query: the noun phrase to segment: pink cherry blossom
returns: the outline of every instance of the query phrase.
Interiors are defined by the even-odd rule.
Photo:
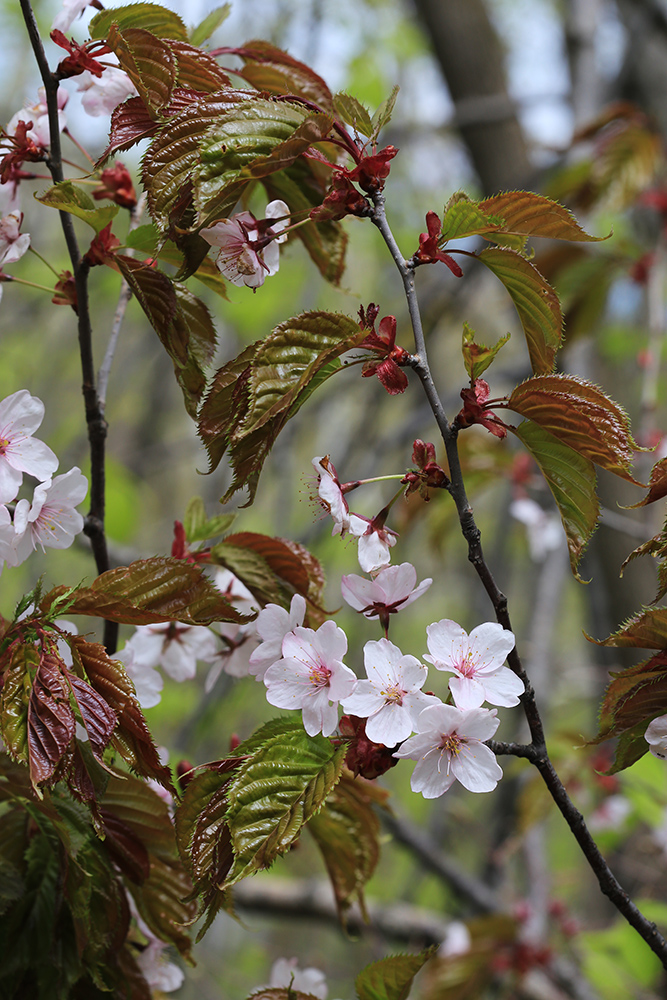
[[[444,619],[427,627],[429,655],[424,656],[439,669],[456,675],[449,683],[456,706],[462,709],[479,708],[485,700],[497,706],[509,707],[519,704],[519,697],[524,691],[524,684],[510,669],[503,666],[504,661],[515,645],[515,638],[512,632],[504,629],[497,623],[484,623],[473,630],[469,635],[454,621]]]
[[[205,680],[205,692],[211,691],[222,671],[233,677],[246,677],[249,672],[249,659],[257,644],[256,621],[240,625],[229,622],[218,622],[213,627],[215,632],[222,637],[222,644],[208,661],[213,664]],[[216,586],[224,595],[235,609],[246,616],[256,611],[259,603],[250,590],[229,570],[215,566],[214,581]]]
[[[350,514],[335,467],[331,461],[329,455],[314,457],[311,462],[317,475],[317,486],[319,502],[331,516],[334,522],[332,535],[339,534],[343,537],[351,528],[350,518],[355,516]],[[360,533],[366,530],[366,524],[360,517],[356,533]]]
[[[372,742],[391,747],[406,739],[415,729],[418,716],[427,706],[441,703],[435,696],[425,694],[421,690],[427,678],[427,669],[414,656],[402,654],[401,650],[384,637],[378,641],[368,641],[364,647],[364,657],[367,680],[359,681],[353,693],[343,701],[344,712],[366,719],[366,734]]]
[[[42,483],[35,488],[32,504],[25,498],[17,503],[14,513],[14,524],[15,536],[14,549],[16,564],[23,562],[37,546],[63,549],[71,546],[75,535],[83,530],[83,516],[74,508],[85,500],[88,488],[88,481],[78,468],[74,467],[69,472]]]
[[[355,574],[343,575],[341,584],[342,596],[350,606],[370,619],[378,618],[386,630],[389,620],[389,616],[409,606],[429,588],[432,582],[432,578],[427,578],[415,587],[417,575],[415,567],[408,562],[389,567],[380,571],[372,581]]]
[[[91,0],[63,0],[61,9],[56,16],[52,25],[52,30],[59,30],[63,32],[67,32],[76,18],[80,16],[85,8],[93,1]]]
[[[279,235],[286,226],[289,209],[286,203],[280,200],[269,202],[265,211],[265,219],[259,222],[251,212],[238,213],[230,219],[225,219],[208,228],[201,230],[200,235],[213,246],[221,248],[215,263],[223,275],[236,286],[245,286],[256,289],[264,283],[265,277],[274,275],[279,270],[279,253],[278,244],[287,240],[287,234]],[[269,225],[264,224],[271,219],[277,220]]]
[[[310,737],[321,732],[323,736],[330,736],[335,730],[338,720],[337,705],[352,693],[357,682],[355,674],[341,662],[347,650],[346,634],[333,621],[326,621],[317,631],[299,626],[285,636],[282,646],[283,657],[267,669],[264,678],[268,702],[276,707],[288,709],[302,709],[304,728]]]
[[[650,753],[661,759],[667,759],[667,715],[663,715],[652,720],[645,732],[645,739],[649,745]]]
[[[40,480],[48,480],[58,467],[58,460],[54,453],[42,442],[32,437],[42,421],[44,414],[44,406],[41,400],[33,396],[26,390],[20,390],[0,401],[0,503],[14,501],[22,482],[24,472]]]
[[[174,622],[166,622],[139,626],[127,645],[132,645],[135,668],[142,671],[159,666],[176,681],[188,680],[195,676],[197,660],[209,661],[218,650],[218,641],[211,630],[202,626],[196,626]]]
[[[15,532],[11,516],[8,508],[4,505],[0,505],[0,573],[3,567],[4,561],[13,561],[13,544],[15,537]]]
[[[249,657],[249,672],[254,675],[258,681],[263,680],[266,670],[282,657],[282,644],[285,636],[299,626],[303,625],[306,609],[306,602],[303,596],[296,593],[292,598],[289,611],[275,604],[270,603],[260,612],[256,622],[257,632],[262,641]]]
[[[30,245],[30,235],[26,233],[21,234],[19,230],[24,215],[17,209],[0,218],[0,266],[18,261],[27,251]]]
[[[391,557],[390,550],[396,543],[398,537],[397,533],[372,520],[356,514],[350,514],[350,533],[359,537],[358,546],[358,558],[361,569],[368,574],[373,573],[389,565]]]
[[[163,676],[153,667],[147,667],[137,660],[134,647],[129,641],[123,649],[117,652],[112,658],[120,661],[123,665],[135,688],[136,697],[143,710],[156,706],[161,700],[161,694],[164,683]]]
[[[108,115],[122,102],[129,97],[137,94],[136,88],[126,73],[117,66],[105,66],[104,71],[101,77],[94,76],[90,71],[86,70],[77,76],[77,91],[83,92],[82,103],[85,112],[92,117],[97,117]],[[106,56],[105,62],[114,57]]]
[[[30,139],[38,146],[46,147],[50,146],[50,133],[45,89],[41,86],[38,90],[38,98],[36,103],[32,105],[27,105],[14,114],[7,125],[5,132],[9,135],[14,135],[20,121],[32,122],[32,127],[26,132],[26,138]],[[58,120],[59,132],[65,128],[67,121],[64,108],[70,95],[61,86],[57,92]]]
[[[429,799],[438,797],[448,790],[454,781],[458,780],[470,791],[479,793],[493,790],[503,773],[490,749],[483,744],[494,735],[499,724],[496,711],[478,708],[465,711],[453,706],[441,704],[425,708],[417,720],[417,735],[410,737],[393,756],[399,758],[409,758],[417,761],[411,780],[411,788]]]

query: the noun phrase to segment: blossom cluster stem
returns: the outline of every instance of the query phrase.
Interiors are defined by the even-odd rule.
[[[483,555],[480,531],[475,521],[473,510],[467,498],[457,445],[458,429],[449,422],[434,384],[429,365],[414,278],[414,270],[401,253],[386,218],[384,195],[378,193],[373,196],[374,208],[372,220],[380,232],[402,278],[415,342],[415,353],[412,366],[418,376],[443,439],[449,465],[450,482],[449,491],[456,505],[462,533],[468,545],[468,556],[494,608],[497,621],[506,629],[512,631],[507,599],[498,587]],[[542,722],[534,692],[516,648],[507,656],[508,664],[524,683],[525,691],[521,699],[531,736],[531,744],[499,743],[490,739],[487,744],[493,752],[525,758],[537,768],[554,802],[563,816],[597,879],[600,889],[628,922],[638,932],[667,969],[667,941],[635,905],[613,874],[590,833],[583,816],[571,800],[548,755]]]
[[[105,445],[107,428],[96,387],[92,342],[92,329],[89,304],[88,283],[89,266],[81,254],[71,214],[60,210],[61,225],[72,267],[77,299],[79,349],[82,371],[82,387],[91,461],[90,492],[90,509],[84,523],[84,531],[90,540],[98,574],[105,572],[110,566],[104,525],[105,511]],[[31,45],[44,87],[48,113],[50,137],[50,151],[47,165],[54,183],[61,183],[64,179],[57,99],[59,80],[50,70],[30,0],[19,0]],[[110,653],[114,653],[117,643],[118,627],[116,623],[104,621],[104,643]]]

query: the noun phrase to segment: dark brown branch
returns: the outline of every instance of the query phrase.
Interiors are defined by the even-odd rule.
[[[456,505],[462,533],[468,546],[468,556],[494,608],[497,621],[506,629],[512,631],[507,600],[497,585],[483,555],[480,532],[467,496],[458,453],[456,428],[448,421],[432,380],[411,267],[402,256],[386,219],[384,196],[377,194],[373,196],[374,210],[372,220],[381,233],[402,278],[415,339],[417,361],[413,366],[419,377],[435,419],[441,432],[448,459],[450,480],[449,491]],[[492,750],[526,758],[538,769],[554,801],[571,830],[598,881],[601,890],[667,967],[667,941],[658,931],[655,924],[646,919],[614,876],[587,828],[584,818],[569,797],[548,756],[542,722],[532,686],[523,668],[516,646],[507,658],[509,666],[524,681],[525,689],[521,701],[531,734],[531,745],[488,743]]]
[[[110,568],[104,524],[105,512],[105,446],[107,427],[96,389],[92,344],[92,330],[89,305],[88,282],[89,265],[81,255],[71,214],[59,211],[66,244],[71,263],[77,298],[78,335],[82,372],[82,387],[91,461],[90,508],[84,523],[84,532],[89,537],[98,573],[102,573]],[[58,117],[57,94],[60,80],[50,70],[31,4],[28,0],[20,0],[27,31],[44,86],[48,113],[50,137],[50,152],[47,164],[54,183],[63,182],[61,141]],[[110,653],[114,652],[117,644],[118,627],[116,623],[104,621],[104,643]]]

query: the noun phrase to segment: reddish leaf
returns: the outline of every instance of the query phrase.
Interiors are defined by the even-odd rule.
[[[645,610],[632,618],[627,622],[615,633],[604,640],[590,640],[601,646],[624,647],[634,647],[663,650],[667,650],[667,608],[651,608]]]
[[[162,125],[150,115],[141,97],[132,97],[115,108],[111,116],[110,138],[108,146],[96,164],[97,168],[111,156],[132,146],[145,139],[155,137]],[[191,105],[200,95],[196,92],[182,88],[175,88],[168,106],[161,109],[161,118],[170,117],[179,113]]]
[[[594,237],[585,232],[570,211],[558,203],[542,195],[525,191],[514,191],[499,194],[481,201],[478,207],[484,213],[502,218],[502,224],[498,232],[545,238],[582,242],[596,242],[609,237]],[[492,233],[488,238],[496,241],[496,235]]]
[[[145,846],[126,824],[113,814],[103,808],[100,810],[105,838],[105,847],[123,874],[135,883],[140,885],[148,878],[150,871],[150,861],[148,852]]]
[[[116,714],[102,697],[88,684],[82,680],[69,670],[65,670],[64,674],[70,687],[83,721],[93,753],[99,758],[108,744],[117,722]]]
[[[236,358],[229,362],[217,372],[199,412],[198,430],[209,456],[209,473],[215,470],[228,447],[229,439],[235,428],[243,410],[240,395],[247,384],[251,363],[261,342],[259,341],[247,348]]]
[[[115,23],[112,24],[105,42],[118,57],[121,68],[127,73],[152,117],[157,118],[162,108],[168,105],[177,79],[177,65],[175,56],[167,42],[160,39],[150,32],[140,28],[126,28],[120,31]]]
[[[229,85],[229,78],[213,56],[189,43],[182,41],[171,41],[169,45],[177,60],[178,82],[180,87],[199,92],[216,92]]]
[[[192,943],[189,935],[184,928],[192,923],[196,916],[196,904],[184,900],[191,894],[192,884],[188,876],[180,864],[176,865],[169,864],[158,858],[152,856],[149,876],[140,887],[130,884],[128,887],[132,894],[140,914],[152,932],[162,940],[171,942],[185,958],[189,960]]]
[[[653,466],[650,477],[648,487],[648,493],[646,497],[640,501],[632,505],[628,505],[627,509],[631,509],[648,505],[667,496],[667,458],[663,458]]]
[[[628,416],[623,409],[595,386],[577,377],[565,375],[545,375],[526,380],[513,391],[508,401],[509,407],[545,429],[582,456],[626,480],[641,485],[630,473],[634,450],[640,449],[631,436]]]
[[[253,40],[232,51],[244,60],[245,64],[241,75],[258,90],[276,94],[293,94],[315,103],[329,115],[335,111],[332,95],[325,81],[308,66],[294,58],[284,51],[265,41]]]
[[[168,557],[154,557],[111,570],[98,577],[89,588],[78,588],[73,604],[69,607],[70,614],[83,614],[127,624],[148,624],[169,621],[180,621],[187,624],[209,625],[214,622],[226,621],[242,624],[248,621],[248,617],[240,614],[217,589],[199,565]],[[50,591],[42,600],[40,609],[47,612],[55,598],[66,589],[62,587]]]
[[[644,738],[645,730],[651,720],[667,713],[667,651],[663,650],[651,658],[614,675],[605,693],[599,716],[599,733],[591,743],[599,743],[614,737],[626,735],[623,744],[618,749],[612,773],[630,765],[647,751],[648,747]]]
[[[91,684],[116,714],[117,726],[112,738],[113,744],[127,763],[138,773],[156,780],[172,793],[173,787],[170,770],[162,764],[148,726],[135,696],[133,685],[120,661],[109,657],[101,644],[88,642],[83,636],[72,636],[70,642],[72,651],[86,673]]]
[[[64,663],[55,655],[46,652],[40,658],[28,704],[28,758],[31,780],[34,786],[49,780],[52,776],[75,733],[75,717],[70,705],[68,687],[63,675],[66,670]]]

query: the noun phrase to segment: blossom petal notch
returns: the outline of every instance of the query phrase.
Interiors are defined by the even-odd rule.
[[[493,791],[503,774],[493,753],[484,743],[494,735],[499,724],[495,710],[479,709],[462,710],[456,707],[442,704],[425,708],[417,722],[417,735],[411,737],[394,753],[394,757],[413,759],[417,761],[411,780],[411,788],[429,799],[439,797],[449,789],[456,779],[469,791],[477,793]]]
[[[473,630],[469,635],[454,621],[444,619],[427,627],[429,655],[424,656],[438,669],[456,674],[449,682],[453,698],[458,708],[466,710],[480,707],[484,701],[503,707],[511,707],[519,704],[519,697],[524,691],[524,683],[508,668],[502,665],[516,644],[514,634],[497,623],[484,623]]]
[[[356,675],[341,661],[347,650],[347,636],[333,621],[327,621],[316,631],[299,626],[285,636],[282,646],[283,658],[268,668],[264,676],[268,702],[276,707],[287,709],[302,709],[304,727],[309,737],[321,733],[326,737],[333,733],[338,723],[338,703],[349,696],[357,683]]]

